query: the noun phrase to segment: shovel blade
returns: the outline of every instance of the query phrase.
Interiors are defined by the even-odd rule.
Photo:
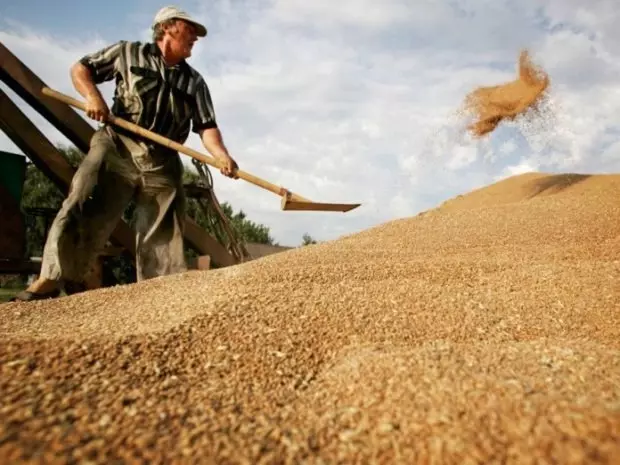
[[[324,203],[308,201],[296,201],[283,198],[282,203],[282,210],[289,211],[320,211],[343,212],[347,212],[360,206],[362,204],[351,204],[329,203]]]

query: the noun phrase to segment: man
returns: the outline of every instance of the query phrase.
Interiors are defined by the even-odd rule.
[[[217,124],[208,87],[202,76],[186,62],[197,39],[208,35],[205,27],[177,8],[169,6],[161,9],[155,16],[152,43],[120,41],[83,58],[71,68],[71,77],[76,90],[85,98],[87,116],[102,123],[91,139],[89,151],[73,178],[69,194],[53,223],[45,245],[40,277],[14,300],[34,300],[57,297],[63,284],[67,294],[79,291],[86,275],[91,268],[130,201],[135,200],[136,266],[138,280],[181,272],[187,270],[183,250],[183,219],[185,215],[185,199],[182,184],[183,167],[177,152],[105,123],[110,111],[97,87],[104,81],[117,80],[112,113],[182,144],[191,130],[199,135],[205,148],[222,163],[221,173],[236,180],[237,164],[227,151]]]

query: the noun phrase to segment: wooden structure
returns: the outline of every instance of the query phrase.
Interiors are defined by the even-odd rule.
[[[20,262],[25,252],[25,244],[24,237],[26,226],[20,207],[21,189],[25,173],[24,157],[6,152],[0,151],[0,258],[0,269],[10,269]]]
[[[0,42],[0,79],[10,88],[48,121],[83,153],[87,153],[94,128],[68,105],[42,95],[41,91],[46,85]],[[4,92],[0,88],[0,127],[20,150],[66,195],[75,170],[69,162]],[[185,216],[185,241],[199,256],[194,266],[214,265],[218,267],[230,266],[252,258],[244,248],[235,243],[235,238],[229,238],[228,244],[223,244],[198,225],[191,217]],[[125,221],[120,220],[110,238],[112,254],[122,250],[134,257],[134,234]],[[205,186],[197,186],[189,195],[196,195],[217,202],[214,196],[204,194]],[[217,219],[226,223],[226,217]]]
[[[255,243],[247,243],[246,247],[249,253],[254,259],[287,251],[292,249],[295,247],[265,244]]]

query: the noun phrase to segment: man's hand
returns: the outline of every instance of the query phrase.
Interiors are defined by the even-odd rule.
[[[220,164],[220,170],[221,174],[234,179],[238,179],[237,169],[239,169],[237,163],[229,154],[224,144],[221,132],[218,128],[213,128],[209,129],[206,129],[200,132],[200,136],[204,146],[218,161]]]
[[[76,89],[85,99],[86,114],[90,118],[100,122],[105,122],[109,114],[109,109],[102,96],[95,84],[89,70],[78,61],[71,67],[71,78]]]
[[[224,156],[226,157],[222,157],[221,162],[224,164],[220,170],[221,174],[234,179],[238,179],[237,170],[239,169],[237,163],[233,158],[229,156]]]
[[[103,99],[100,95],[94,95],[88,97],[86,101],[86,112],[87,116],[97,121],[101,122],[105,122],[109,115],[109,109],[107,105]]]

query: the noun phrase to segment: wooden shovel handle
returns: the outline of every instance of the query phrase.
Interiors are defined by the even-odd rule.
[[[107,121],[134,133],[147,138],[164,146],[185,154],[199,161],[207,164],[215,168],[220,169],[221,165],[214,157],[208,156],[146,129],[123,119],[110,114],[107,119]],[[291,192],[284,188],[276,185],[242,170],[237,170],[238,177],[257,186],[272,192],[280,196],[287,196],[291,200],[304,201],[308,202],[311,201]],[[82,102],[48,87],[42,87],[42,93],[86,112],[86,105]]]

